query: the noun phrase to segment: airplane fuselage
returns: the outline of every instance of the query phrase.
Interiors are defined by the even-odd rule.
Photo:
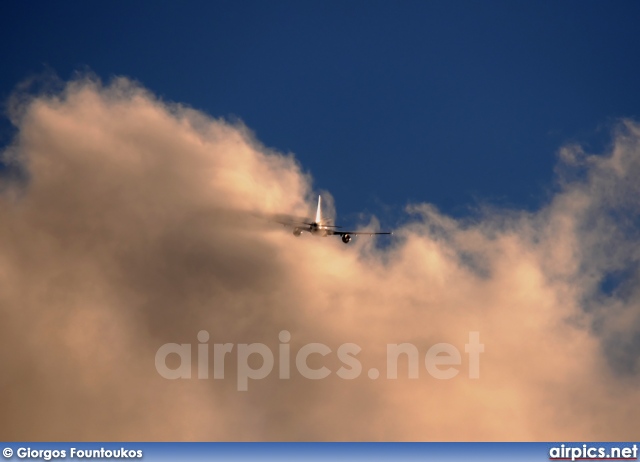
[[[308,232],[313,235],[324,237],[328,236],[333,234],[333,230],[325,226],[321,225],[317,223],[312,223],[307,226],[303,227],[298,226],[294,229],[293,234],[299,236],[302,231]]]

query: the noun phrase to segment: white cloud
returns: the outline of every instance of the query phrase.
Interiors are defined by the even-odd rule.
[[[381,250],[362,238],[345,247],[338,239],[295,238],[280,228],[270,228],[244,212],[307,214],[312,198],[310,180],[293,158],[265,149],[245,127],[210,118],[194,110],[162,102],[125,78],[106,85],[83,77],[56,93],[14,97],[12,117],[19,132],[3,156],[17,158],[29,176],[19,197],[6,188],[0,199],[0,303],[2,339],[3,433],[8,440],[160,440],[483,440],[634,439],[639,423],[638,365],[640,310],[637,283],[640,152],[640,126],[627,120],[619,125],[611,153],[590,156],[575,148],[560,152],[559,190],[547,206],[535,213],[489,209],[474,220],[455,220],[427,204],[414,205],[415,219],[396,232],[391,245]],[[197,344],[196,335],[203,328],[211,334],[210,343],[266,343],[277,353],[279,331],[290,330],[292,353],[308,342],[323,342],[334,350],[347,341],[362,346],[363,376],[349,382],[334,376],[313,382],[294,372],[290,380],[279,380],[276,369],[267,379],[251,382],[247,392],[236,391],[235,362],[228,363],[227,380],[165,380],[154,370],[155,351],[166,342]],[[411,342],[421,351],[420,379],[406,379],[406,365],[401,363],[397,380],[367,378],[370,365],[383,366],[386,344]],[[429,347],[442,341],[455,345],[463,354],[459,375],[447,381],[431,378],[421,362]],[[478,331],[485,346],[479,380],[468,379],[464,346],[471,331]],[[334,372],[340,365],[331,354],[324,361]],[[572,169],[585,169],[582,175],[570,175]],[[613,288],[600,289],[605,278]]]

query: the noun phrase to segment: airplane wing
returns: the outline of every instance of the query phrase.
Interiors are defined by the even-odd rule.
[[[269,220],[286,226],[294,226],[292,227],[298,226],[311,225],[313,220],[311,218],[303,217],[298,217],[289,215],[281,214],[277,214],[269,216]]]
[[[367,236],[376,235],[390,235],[394,233],[390,232],[374,232],[352,231],[332,231],[333,234],[342,236],[347,235],[355,236],[362,235],[369,235]]]
[[[338,231],[332,230],[330,234],[341,236],[342,242],[347,244],[351,241],[354,236],[363,235],[367,236],[380,235],[389,235],[393,232],[375,232],[353,231]]]

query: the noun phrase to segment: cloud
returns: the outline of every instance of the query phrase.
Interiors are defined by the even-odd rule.
[[[256,216],[274,214],[308,215],[314,199],[310,179],[293,157],[264,148],[245,126],[213,118],[189,108],[160,101],[141,86],[121,77],[106,85],[85,76],[52,91],[14,94],[9,115],[17,128],[14,142],[3,150],[3,160],[24,174],[4,177],[0,191],[0,331],[4,348],[0,351],[3,421],[0,428],[6,440],[575,440],[634,439],[639,424],[640,295],[638,291],[640,125],[624,120],[614,134],[610,153],[588,154],[573,146],[560,152],[557,189],[547,205],[535,213],[487,208],[473,218],[452,219],[429,204],[413,204],[409,222],[396,231],[389,247],[377,248],[373,240],[359,239],[346,246],[337,239],[295,238],[283,228],[270,227]],[[273,350],[277,366],[266,379],[250,380],[248,392],[237,391],[237,345],[263,343]],[[155,368],[155,353],[166,343],[193,344],[194,371],[191,379],[165,380]],[[458,376],[447,380],[433,378],[423,364],[427,350],[437,343],[450,343],[462,353]],[[385,379],[386,344],[413,343],[420,354],[419,379],[408,379],[409,365],[404,357],[399,362],[398,379]],[[322,342],[332,349],[331,355],[309,357],[310,367],[327,366],[333,373],[323,381],[304,378],[295,369],[295,355],[305,343]],[[346,342],[358,344],[363,373],[354,380],[339,379],[336,350]],[[469,378],[470,356],[464,352],[471,332],[478,332],[484,346],[478,379]],[[291,379],[278,379],[279,332],[290,331]],[[197,333],[208,331],[209,379],[196,378]],[[214,344],[235,344],[225,363],[225,380],[213,379]],[[366,373],[373,365],[382,371],[380,379],[370,379]]]

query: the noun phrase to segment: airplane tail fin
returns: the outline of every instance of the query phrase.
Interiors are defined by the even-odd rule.
[[[322,223],[321,201],[321,196],[319,195],[318,199],[318,203],[316,215],[315,222],[319,224]]]

